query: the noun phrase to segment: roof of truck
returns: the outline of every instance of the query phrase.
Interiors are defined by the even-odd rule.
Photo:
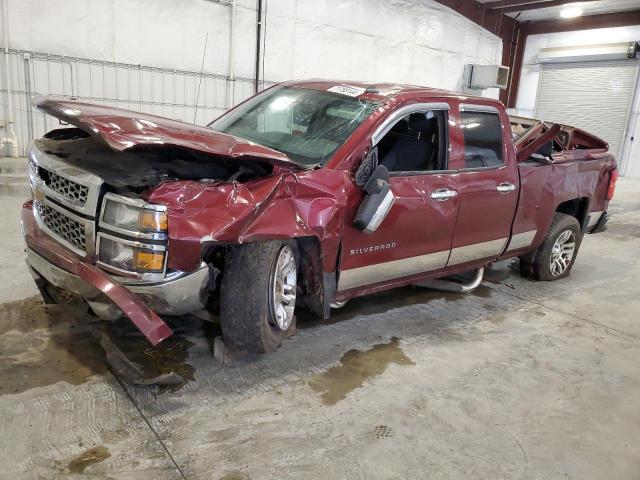
[[[483,97],[466,95],[448,90],[412,85],[391,83],[371,82],[344,80],[310,79],[285,82],[281,85],[295,86],[317,90],[329,91],[341,87],[354,88],[352,96],[369,100],[379,101],[391,98],[431,97],[436,98],[448,98],[461,100],[476,99],[481,100],[485,103],[493,103],[497,105],[502,105],[499,100]],[[355,93],[364,90],[364,92],[357,95]]]

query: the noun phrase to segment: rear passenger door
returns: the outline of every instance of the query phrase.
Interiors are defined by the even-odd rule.
[[[387,167],[390,173],[390,186],[396,200],[387,216],[377,230],[369,234],[360,231],[347,222],[344,229],[338,291],[367,288],[376,284],[390,284],[427,271],[442,270],[447,264],[458,206],[458,173],[448,167],[448,156],[450,148],[448,131],[449,130],[448,103],[420,103],[400,108],[389,115],[388,119],[372,134],[372,146],[378,148],[378,163]],[[355,201],[347,218],[351,219],[358,205]]]
[[[456,121],[458,137],[464,146],[459,159],[459,202],[457,220],[453,236],[451,253],[447,267],[459,267],[484,259],[491,259],[500,255],[508,242],[512,223],[516,210],[519,191],[519,180],[507,115],[505,111],[490,105],[460,104]]]

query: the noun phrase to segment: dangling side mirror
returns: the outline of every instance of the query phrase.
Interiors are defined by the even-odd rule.
[[[358,187],[363,187],[367,182],[378,164],[378,150],[375,146],[366,156],[358,168],[355,174],[355,182]]]
[[[356,213],[353,223],[355,227],[366,233],[372,233],[378,228],[389,212],[395,200],[389,181],[389,173],[386,167],[380,164],[370,176],[363,188],[365,196]]]

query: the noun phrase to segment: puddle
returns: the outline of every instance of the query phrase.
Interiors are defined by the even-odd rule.
[[[251,478],[243,472],[235,471],[234,472],[230,472],[220,477],[219,480],[248,480]]]
[[[25,333],[41,328],[46,328],[51,325],[56,313],[60,315],[62,311],[50,312],[48,307],[44,305],[41,297],[38,295],[29,298],[0,304],[0,336],[12,330],[16,330],[20,332]]]
[[[108,368],[104,351],[89,329],[88,322],[96,320],[91,317],[77,315],[58,305],[45,305],[39,295],[30,298],[0,305],[0,379],[0,394],[17,394],[35,388],[51,385],[62,381],[75,385],[83,384],[95,375],[108,373]],[[141,365],[146,376],[153,377],[174,371],[188,381],[194,380],[194,368],[187,363],[188,349],[194,344],[176,334],[153,348],[127,319],[112,324],[108,324],[114,340],[130,359]],[[184,384],[161,387],[161,391],[166,390],[176,391]]]
[[[103,461],[111,456],[107,448],[103,446],[98,446],[87,450],[74,459],[69,462],[68,468],[71,473],[83,473],[85,469],[89,466]]]
[[[0,305],[0,375],[3,380],[0,384],[0,394],[14,394],[63,381],[76,385],[86,382],[93,375],[106,373],[107,369],[103,351],[91,335],[84,330],[84,326],[58,305],[45,305],[38,295],[30,298]]]
[[[399,338],[393,337],[388,343],[378,344],[365,351],[354,349],[348,351],[343,355],[340,365],[333,367],[309,381],[309,385],[315,392],[320,393],[321,400],[324,405],[334,405],[345,398],[348,393],[363,386],[366,380],[381,375],[386,369],[389,364],[394,363],[398,365],[416,365],[413,361],[404,354],[399,344]]]

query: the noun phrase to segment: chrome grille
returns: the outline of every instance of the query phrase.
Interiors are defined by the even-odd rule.
[[[40,167],[38,172],[40,177],[44,180],[46,185],[52,190],[73,202],[83,206],[86,203],[89,190],[89,187],[80,184],[70,180],[57,174],[52,171]]]
[[[37,214],[43,224],[54,234],[72,245],[76,248],[84,252],[86,251],[86,234],[85,225],[72,219],[58,211],[46,205],[39,202],[35,202]]]

